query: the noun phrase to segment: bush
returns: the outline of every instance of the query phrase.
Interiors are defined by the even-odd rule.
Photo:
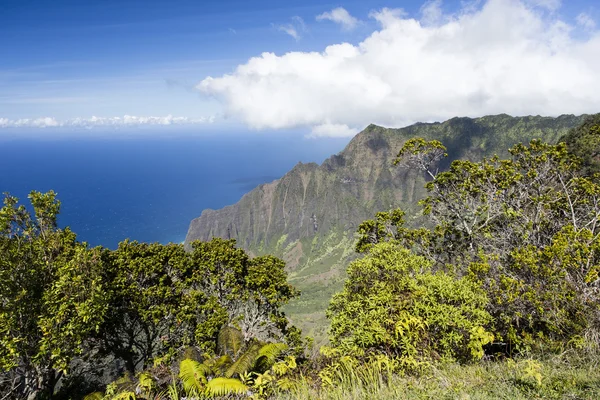
[[[486,310],[493,316],[493,332],[497,339],[506,343],[505,349],[521,351],[547,344],[558,348],[582,336],[598,345],[600,334],[600,187],[596,177],[585,176],[580,159],[569,152],[565,144],[551,145],[535,140],[528,145],[519,144],[509,150],[511,157],[505,160],[495,157],[477,162],[456,159],[447,171],[437,173],[434,165],[428,163],[442,151],[439,143],[412,139],[407,142],[399,154],[398,162],[421,169],[433,178],[426,186],[430,196],[422,200],[423,215],[429,219],[425,228],[411,229],[404,227],[403,212],[397,211],[377,214],[376,220],[364,222],[359,228],[358,250],[367,250],[376,243],[384,241],[411,248],[433,262],[435,270],[446,270],[450,264],[457,276],[470,276],[481,285],[489,300]],[[582,129],[597,139],[595,124],[590,119]]]
[[[331,344],[343,354],[362,359],[384,354],[398,361],[398,366],[404,369],[418,368],[422,363],[435,359],[456,360],[464,362],[479,359],[484,355],[483,346],[494,338],[486,329],[492,318],[485,310],[487,299],[485,294],[477,284],[467,278],[458,279],[443,271],[433,272],[429,261],[391,243],[381,243],[372,247],[369,253],[363,258],[353,262],[348,269],[348,278],[342,292],[335,295],[328,310],[328,316],[331,320]]]

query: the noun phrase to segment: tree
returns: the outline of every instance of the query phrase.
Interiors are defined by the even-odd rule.
[[[115,251],[105,251],[104,259],[107,266],[104,279],[108,284],[109,306],[106,319],[97,336],[97,342],[104,352],[124,361],[126,370],[132,374],[149,367],[158,358],[171,358],[190,346],[196,347],[205,352],[212,353],[216,351],[219,333],[225,327],[234,327],[241,331],[245,343],[258,339],[265,341],[282,339],[287,334],[294,331],[279,308],[298,293],[288,284],[283,261],[271,256],[250,259],[244,251],[235,247],[235,241],[214,239],[209,242],[195,242],[191,253],[186,252],[182,245],[173,244],[165,245],[123,241]]]
[[[6,195],[0,213],[0,387],[5,398],[22,399],[48,398],[52,396],[55,385],[62,375],[69,370],[71,360],[83,351],[84,342],[97,330],[104,317],[107,307],[105,291],[101,275],[103,265],[99,249],[89,249],[85,243],[77,243],[75,234],[68,229],[57,229],[57,216],[61,207],[54,192],[45,193],[31,192],[29,198],[33,207],[34,216],[14,197]]]
[[[438,270],[453,269],[458,275],[469,275],[480,283],[491,298],[487,308],[494,318],[496,335],[511,344],[531,343],[540,336],[561,341],[586,332],[590,337],[598,329],[597,316],[600,282],[597,278],[600,205],[600,186],[581,172],[579,159],[568,152],[566,144],[552,145],[533,140],[528,146],[518,145],[510,149],[511,159],[504,160],[494,157],[477,163],[465,160],[454,161],[447,172],[428,171],[434,179],[426,184],[430,196],[421,201],[424,215],[429,218],[432,229],[407,229],[389,213],[380,214],[378,221],[363,224],[360,242],[391,241],[412,248],[432,261]],[[439,153],[438,143],[414,145],[409,141],[398,157],[404,157],[422,151]],[[373,239],[382,226],[389,226],[377,241]]]
[[[289,326],[281,307],[291,299],[299,295],[298,291],[288,284],[284,261],[272,256],[263,256],[250,259],[244,251],[235,247],[235,240],[227,240],[215,238],[208,242],[192,242],[191,267],[185,276],[190,287],[196,288],[211,297],[225,310],[227,317],[226,324],[239,328],[246,342],[255,339],[266,341],[272,340],[281,341],[285,336],[297,338],[297,329]],[[222,326],[212,325],[205,325],[202,332],[197,330],[197,338],[215,338]]]
[[[196,348],[214,355],[219,346],[219,332],[238,330],[245,349],[255,349],[252,344],[286,340],[292,346],[299,345],[299,331],[289,324],[280,308],[299,293],[288,284],[284,261],[271,256],[251,258],[242,250],[235,248],[235,242],[216,239],[206,243],[194,243],[192,252],[186,252],[182,245],[145,244],[126,240],[114,251],[100,248],[89,249],[87,244],[77,242],[75,234],[68,229],[58,229],[56,218],[61,207],[54,192],[44,194],[32,192],[30,196],[34,215],[15,198],[7,195],[0,211],[0,393],[5,398],[28,399],[50,398],[64,373],[98,360],[100,355],[122,360],[130,376],[155,363],[171,362],[187,348]]]
[[[184,274],[190,267],[189,255],[185,252],[182,245],[172,244],[167,245],[139,243],[126,240],[120,243],[116,250],[104,252],[105,265],[104,276],[108,289],[109,306],[106,318],[97,336],[97,342],[104,354],[111,354],[124,361],[126,369],[132,374],[139,370],[150,366],[155,358],[169,355],[184,347],[195,343],[195,331],[199,323],[215,318],[222,324],[225,318],[220,311],[203,292],[189,288],[184,279]]]

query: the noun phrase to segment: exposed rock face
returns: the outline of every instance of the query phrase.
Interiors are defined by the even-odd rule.
[[[388,129],[371,125],[354,137],[342,152],[329,158],[321,165],[299,163],[279,180],[259,186],[242,197],[238,203],[218,210],[204,210],[200,216],[191,222],[186,239],[186,245],[195,240],[209,240],[213,237],[233,238],[244,248],[254,254],[272,253],[284,258],[288,264],[291,281],[303,291],[302,298],[290,307],[290,314],[305,328],[318,336],[324,331],[312,329],[322,324],[324,312],[331,294],[340,288],[347,261],[352,257],[353,233],[362,221],[372,217],[378,211],[401,207],[409,211],[417,209],[416,202],[425,195],[424,177],[416,172],[393,166],[392,162],[405,141],[416,136],[440,140],[448,149],[449,156],[439,167],[444,168],[454,159],[465,158],[476,160],[495,154],[506,156],[508,148],[517,143],[539,138],[553,143],[570,129],[583,121],[583,117],[566,115],[557,118],[539,117],[525,117],[513,118],[505,114],[475,119],[455,118],[443,123],[417,124],[401,129]]]
[[[328,159],[320,166],[314,163],[304,164],[300,163],[280,179],[260,186],[245,195],[238,203],[219,210],[205,210],[200,217],[192,221],[185,242],[198,239],[207,240],[213,237],[235,238],[241,246],[256,253],[261,248],[271,248],[285,234],[285,242],[289,243],[337,228],[344,230],[353,230],[363,220],[372,216],[373,210],[386,209],[402,200],[413,199],[414,187],[407,191],[404,187],[412,172],[392,167],[391,162],[397,150],[383,134],[382,128],[371,126],[353,140],[343,152]]]

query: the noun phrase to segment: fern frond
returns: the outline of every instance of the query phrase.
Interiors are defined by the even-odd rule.
[[[231,378],[225,378],[219,377],[212,380],[208,382],[207,387],[207,391],[210,395],[215,396],[222,396],[232,394],[242,394],[248,391],[248,387],[241,382],[240,380]]]
[[[241,331],[233,327],[229,326],[224,326],[219,332],[217,342],[217,349],[220,354],[229,354],[234,357],[238,354],[244,344],[243,335]]]
[[[288,345],[284,343],[268,343],[260,348],[259,352],[259,356],[265,356],[273,364],[279,356],[284,352],[288,350]]]
[[[259,343],[254,343],[241,355],[238,358],[227,370],[225,374],[226,378],[230,378],[237,374],[239,375],[250,370],[254,365],[259,353],[261,347]]]
[[[179,377],[186,391],[201,391],[207,381],[206,375],[211,373],[211,369],[207,365],[201,364],[196,361],[189,359],[185,359],[180,364],[180,368]]]
[[[258,371],[263,372],[271,368],[279,356],[289,348],[285,343],[268,343],[260,348],[254,367],[254,369]]]
[[[206,360],[203,364],[209,366],[215,375],[222,375],[233,363],[232,359],[229,355],[225,355],[218,358],[214,358]]]

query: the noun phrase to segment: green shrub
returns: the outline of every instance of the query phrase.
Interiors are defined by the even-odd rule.
[[[518,144],[509,150],[511,158],[503,160],[496,156],[479,162],[455,160],[446,171],[438,172],[436,163],[443,150],[438,141],[425,142],[421,139],[410,139],[399,153],[397,163],[422,170],[433,179],[425,185],[430,195],[420,202],[428,222],[418,230],[404,227],[404,214],[400,211],[378,213],[375,220],[365,221],[359,228],[358,251],[366,251],[377,242],[387,242],[410,248],[432,262],[435,270],[447,270],[449,265],[458,276],[470,276],[480,284],[489,299],[486,309],[493,318],[492,330],[498,340],[506,344],[505,349],[521,351],[548,344],[558,348],[581,336],[597,345],[600,341],[600,234],[600,187],[596,177],[588,177],[579,159],[569,152],[565,144],[551,145],[534,139],[529,145]],[[589,140],[597,140],[596,117],[581,128],[590,135]]]
[[[485,310],[487,299],[485,293],[472,281],[466,278],[458,279],[444,272],[433,272],[429,261],[391,243],[381,243],[372,247],[369,253],[363,258],[353,262],[348,269],[348,278],[342,292],[335,295],[328,310],[328,315],[331,320],[331,341],[333,346],[345,355],[363,359],[378,355],[386,355],[398,361],[400,367],[406,369],[417,368],[424,362],[435,359],[466,361],[480,359],[483,355],[482,347],[494,338],[486,329],[492,318]]]

